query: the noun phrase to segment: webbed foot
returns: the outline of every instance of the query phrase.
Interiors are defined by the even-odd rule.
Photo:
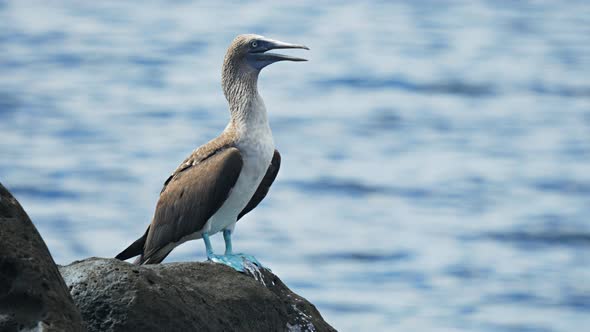
[[[212,262],[224,264],[231,267],[236,270],[240,272],[244,272],[249,269],[249,265],[254,265],[260,268],[265,268],[255,257],[251,255],[244,254],[238,253],[240,254],[234,254],[218,255],[214,254],[208,255],[208,260],[212,261]]]

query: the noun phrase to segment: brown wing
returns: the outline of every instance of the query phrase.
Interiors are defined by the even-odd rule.
[[[273,158],[265,175],[255,193],[244,209],[240,213],[238,216],[238,220],[253,209],[264,199],[268,192],[278,173],[280,167],[281,157],[278,151],[276,149],[274,152]]]
[[[161,262],[172,249],[166,246],[172,243],[177,242],[183,237],[201,230],[209,218],[220,208],[238,179],[243,163],[239,150],[233,146],[218,151],[206,159],[194,165],[184,168],[179,172],[175,172],[172,178],[168,180],[166,185],[159,198],[153,220],[149,227],[143,250],[143,255],[139,258],[139,263],[150,264]]]

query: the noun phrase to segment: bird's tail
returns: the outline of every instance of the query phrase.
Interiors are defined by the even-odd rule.
[[[168,255],[172,251],[173,247],[168,245],[167,247],[161,248],[147,252],[142,253],[134,262],[134,264],[142,265],[147,264],[158,264],[162,262]]]
[[[135,256],[139,256],[134,262],[134,264],[142,264],[145,244],[149,230],[149,226],[143,236],[138,239],[129,246],[114,258],[121,260],[125,260]]]
[[[146,242],[149,231],[149,226],[148,228],[142,237],[138,239],[129,246],[114,258],[121,260],[126,260],[133,257],[138,256],[134,261],[133,264],[139,265],[150,264],[157,264],[162,262],[168,255],[172,250],[175,246],[166,246],[162,248],[158,248],[154,250],[148,250],[146,253]]]

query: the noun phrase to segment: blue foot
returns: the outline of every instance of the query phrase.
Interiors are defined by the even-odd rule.
[[[252,268],[265,268],[254,256],[245,254],[232,254],[220,255],[212,254],[208,256],[208,260],[212,261],[212,262],[224,264],[231,267],[240,272],[244,272],[247,270],[252,270]]]
[[[207,258],[210,261],[227,265],[240,272],[244,272],[248,271],[251,272],[255,271],[260,274],[259,268],[266,268],[254,256],[245,254],[232,254],[231,234],[231,230],[225,229],[223,233],[226,246],[226,253],[223,255],[218,255],[214,254],[212,248],[209,237],[209,234],[205,232],[202,236],[206,246]]]

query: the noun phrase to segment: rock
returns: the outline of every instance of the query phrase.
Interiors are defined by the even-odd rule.
[[[251,269],[248,274],[240,273],[224,265],[206,262],[174,263],[138,266],[114,259],[90,258],[59,268],[90,331],[298,331],[335,331],[321,316],[315,307],[305,299],[290,291],[277,276],[266,270]]]
[[[0,331],[18,331],[22,330],[45,331],[84,331],[80,313],[75,306],[67,288],[43,240],[29,218],[16,199],[0,183]]]
[[[251,267],[246,274],[238,272],[224,265],[198,262],[139,266],[113,259],[90,258],[57,268],[45,244],[29,218],[15,198],[0,183],[0,331],[85,331],[84,322],[89,331],[245,331],[335,331],[321,316],[315,307],[305,299],[290,291],[278,277],[267,270]]]

